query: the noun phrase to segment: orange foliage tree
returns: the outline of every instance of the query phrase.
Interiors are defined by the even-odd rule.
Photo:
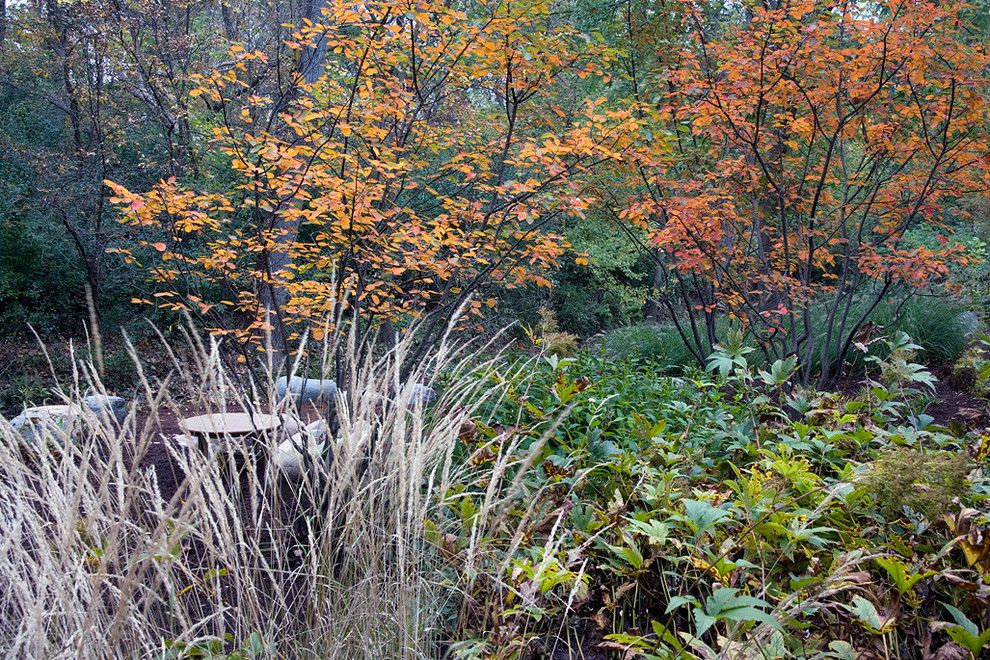
[[[865,321],[882,301],[943,281],[950,263],[967,257],[951,245],[938,249],[908,246],[903,239],[910,228],[944,223],[955,199],[987,188],[988,142],[987,122],[988,60],[985,45],[969,40],[960,18],[964,3],[893,0],[878,3],[785,1],[748,8],[736,21],[712,29],[703,3],[680,2],[690,42],[658,77],[651,117],[670,128],[672,152],[639,151],[633,170],[639,182],[635,199],[616,205],[623,222],[644,228],[668,275],[664,302],[700,361],[713,349],[728,318],[742,326],[770,360],[795,356],[807,382],[814,370],[824,384],[834,379]]]
[[[108,181],[128,223],[143,231],[145,253],[155,255],[154,276],[163,287],[155,303],[207,315],[214,328],[248,341],[271,329],[280,345],[289,346],[304,328],[320,333],[328,316],[342,304],[369,324],[431,315],[434,329],[467,300],[474,309],[495,303],[476,296],[486,286],[548,285],[547,270],[561,258],[566,242],[552,227],[566,217],[581,216],[590,203],[584,176],[597,165],[622,158],[633,122],[627,109],[611,110],[568,91],[583,78],[604,79],[611,53],[591,39],[553,22],[549,0],[448,3],[435,0],[328,0],[319,21],[304,21],[285,45],[296,65],[289,84],[278,98],[257,89],[258,71],[271,68],[267,55],[233,46],[230,66],[198,78],[193,94],[217,111],[211,149],[230,166],[225,176],[191,185],[171,178],[140,194]],[[219,322],[223,308],[239,323]]]

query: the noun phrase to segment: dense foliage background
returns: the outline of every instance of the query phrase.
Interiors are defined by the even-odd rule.
[[[518,319],[532,326],[541,308],[553,311],[560,329],[584,338],[640,322],[675,327],[699,364],[735,323],[769,359],[797,353],[804,378],[833,379],[862,324],[891,301],[955,291],[979,314],[985,289],[985,76],[987,7],[983,4],[878,3],[860,7],[814,3],[495,2],[458,4],[313,2],[229,5],[190,1],[143,4],[88,2],[11,2],[4,10],[0,187],[0,296],[5,336],[26,336],[28,323],[47,337],[80,337],[89,319],[86,290],[107,337],[143,318],[186,308],[210,328],[251,341],[271,313],[279,339],[289,340],[307,323],[317,328],[342,305],[374,324],[450,312],[471,296],[487,329]],[[352,175],[361,181],[353,199],[334,197]],[[122,205],[107,181],[139,194]],[[346,208],[357,232],[331,213],[334,203]],[[436,246],[408,233],[410,225],[435,234]],[[804,267],[790,257],[804,241],[810,247]],[[217,246],[231,246],[244,258],[227,262]],[[367,211],[378,225],[369,234],[357,217]],[[858,89],[858,83],[878,73],[876,89]],[[832,52],[836,76],[818,67]],[[759,68],[778,71],[770,83]],[[336,171],[336,183],[317,172]]]

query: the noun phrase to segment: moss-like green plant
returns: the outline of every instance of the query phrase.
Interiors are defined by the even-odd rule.
[[[884,453],[873,462],[865,484],[867,489],[875,498],[880,508],[886,515],[896,516],[905,505],[931,519],[937,517],[948,509],[953,500],[965,492],[970,463],[966,455],[941,452],[925,454],[910,448],[897,448]]]
[[[537,328],[537,333],[533,338],[535,343],[548,354],[560,357],[572,357],[579,351],[579,337],[571,333],[560,331],[555,313],[551,309],[543,308],[539,310],[540,322]]]

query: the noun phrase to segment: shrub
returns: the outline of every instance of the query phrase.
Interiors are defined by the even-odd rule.
[[[0,208],[0,310],[0,335],[27,335],[29,323],[43,333],[55,327],[69,327],[85,314],[85,305],[82,296],[84,278],[71,255],[70,249],[55,238],[20,220],[8,220]],[[46,240],[39,239],[37,235],[46,235]]]
[[[15,376],[0,389],[0,413],[7,412],[13,416],[19,413],[26,403],[39,404],[51,396],[47,380],[34,374],[24,374]]]
[[[894,331],[905,332],[920,348],[917,358],[922,362],[931,365],[951,365],[963,355],[969,342],[966,329],[960,319],[960,315],[965,309],[944,298],[915,297],[900,306],[890,305],[881,305],[871,318],[877,323],[885,327],[883,332],[889,335]]]
[[[950,385],[956,390],[969,392],[977,396],[985,398],[990,397],[990,346],[987,335],[983,335],[971,346],[955,364],[949,378]]]
[[[622,360],[626,359],[650,362],[656,365],[678,369],[692,365],[697,362],[674,327],[642,324],[621,328],[611,332],[605,337],[604,347],[608,355],[615,359]]]
[[[948,263],[950,281],[958,287],[967,307],[980,312],[988,307],[990,300],[990,251],[985,230],[964,222],[955,225],[949,237],[926,229],[914,229],[905,234],[904,247],[909,248],[922,247],[934,250],[957,246],[963,247],[971,261],[964,264]]]
[[[935,297],[914,297],[900,304],[893,302],[879,305],[869,317],[868,321],[880,326],[879,333],[884,336],[893,337],[902,332],[908,335],[920,348],[915,357],[921,363],[932,366],[951,365],[963,355],[969,342],[967,327],[959,320],[964,308],[945,298]],[[864,355],[854,348],[846,357],[853,372],[860,372],[865,368]],[[820,337],[825,326],[827,310],[819,307],[813,310],[814,326]],[[850,318],[859,318],[866,310],[862,302],[853,306],[850,312]],[[876,344],[871,347],[871,354],[881,358],[886,358],[884,345]],[[816,353],[813,363],[818,369],[821,356]]]
[[[583,221],[568,229],[567,237],[575,252],[587,254],[587,263],[582,265],[569,258],[562,263],[552,295],[552,302],[563,330],[587,337],[614,327],[633,323],[642,317],[644,301],[649,294],[649,284],[653,266],[648,257],[609,221],[592,213]]]
[[[579,350],[578,340],[577,336],[569,333],[561,332],[553,332],[544,336],[541,343],[547,353],[561,357],[573,357]]]
[[[538,313],[540,319],[536,329],[536,333],[532,335],[533,342],[545,353],[562,357],[572,357],[579,351],[579,337],[573,333],[560,331],[555,312],[548,308],[541,308]]]

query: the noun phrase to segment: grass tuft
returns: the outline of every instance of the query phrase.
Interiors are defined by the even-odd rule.
[[[370,359],[357,360],[354,337],[323,347],[323,355],[344,355],[334,372],[345,374],[330,423],[336,429],[332,462],[323,468],[312,464],[305,480],[291,487],[269,467],[259,474],[250,456],[236,487],[220,464],[237,460],[235,442],[209,459],[160,435],[164,421],[195,404],[213,412],[240,409],[273,414],[303,423],[293,404],[276,401],[272,369],[254,375],[227,367],[218,346],[189,334],[186,347],[164,346],[155,361],[172,360],[172,370],[162,379],[148,377],[142,358],[132,353],[142,396],[121,425],[87,414],[75,438],[50,432],[41,444],[28,448],[6,420],[0,419],[0,599],[0,646],[8,657],[197,657],[241,652],[243,657],[436,657],[451,640],[471,573],[451,573],[440,546],[427,538],[446,538],[447,499],[454,481],[478,491],[473,538],[503,509],[502,498],[513,497],[512,484],[496,476],[473,486],[452,459],[458,436],[482,403],[505,394],[472,373],[489,363],[445,343],[406,374],[412,333]],[[79,401],[83,393],[105,391],[93,365],[81,364],[71,384],[54,388],[64,402]],[[163,475],[147,467],[144,458],[163,441],[185,477],[172,493]],[[443,371],[445,391],[428,410],[411,402],[413,386]],[[463,551],[466,566],[501,560],[502,555],[476,542]],[[260,440],[269,452],[285,438],[269,433]],[[494,468],[507,475],[506,458],[499,457]]]

